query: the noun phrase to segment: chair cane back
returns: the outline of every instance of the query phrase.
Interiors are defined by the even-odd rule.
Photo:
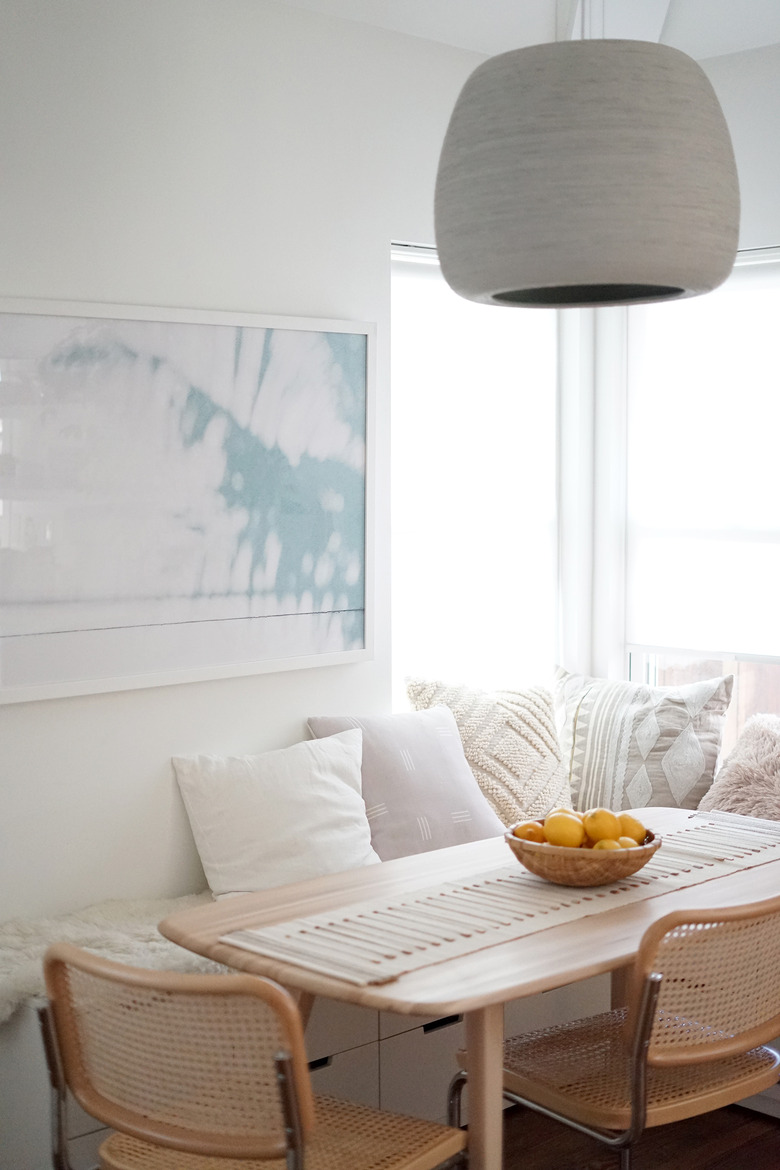
[[[44,959],[48,1005],[40,1012],[54,1096],[54,1170],[70,1170],[64,1130],[64,1101],[67,1088],[86,1111],[116,1131],[99,1148],[100,1167],[109,1170],[302,1170],[305,1161],[307,1170],[429,1170],[461,1154],[467,1140],[461,1130],[312,1094],[300,1015],[291,994],[271,980],[248,975],[199,975],[143,970],[106,960],[64,942],[51,945]]]
[[[671,912],[654,924],[644,934],[631,974],[627,1006],[594,1016],[513,1037],[504,1043],[503,1095],[509,1100],[535,1109],[621,1150],[621,1170],[630,1170],[630,1149],[645,1128],[676,1121],[728,1105],[766,1089],[777,1082],[780,1055],[765,1044],[780,1034],[780,896],[765,901],[720,909]],[[449,1121],[459,1122],[460,1096],[468,1074],[468,1052],[458,1053],[460,1071],[451,1084]]]

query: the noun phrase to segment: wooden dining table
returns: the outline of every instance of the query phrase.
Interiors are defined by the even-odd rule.
[[[777,843],[725,873],[715,865],[712,876],[699,865],[693,882],[666,880],[626,902],[608,886],[599,888],[599,899],[577,890],[580,900],[561,921],[545,914],[516,934],[509,928],[467,953],[454,954],[376,982],[357,982],[287,957],[262,952],[262,938],[254,951],[224,939],[235,932],[276,929],[278,925],[348,913],[350,907],[410,898],[410,894],[509,867],[538,885],[542,880],[525,874],[501,837],[455,846],[263,891],[226,897],[211,904],[175,913],[158,924],[161,933],[175,943],[238,970],[270,977],[306,998],[320,996],[397,1013],[421,1016],[463,1014],[469,1058],[469,1150],[471,1170],[500,1170],[502,1163],[502,1083],[503,1005],[509,1001],[576,982],[604,972],[612,972],[616,998],[621,995],[622,977],[632,962],[645,929],[673,909],[738,904],[776,895],[780,887],[780,825],[776,828]],[[706,815],[678,809],[648,808],[635,812],[663,842],[655,857],[663,858],[665,841],[686,840],[689,829],[706,822]],[[767,824],[740,817],[746,826]],[[728,824],[721,834],[728,841]]]

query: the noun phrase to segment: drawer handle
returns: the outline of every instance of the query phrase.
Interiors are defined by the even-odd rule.
[[[331,1065],[333,1060],[333,1056],[328,1056],[308,1062],[308,1067],[311,1072]]]
[[[461,1022],[463,1015],[451,1015],[423,1025],[423,1033],[426,1034],[452,1025]]]

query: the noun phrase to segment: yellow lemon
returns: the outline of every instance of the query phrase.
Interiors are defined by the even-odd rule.
[[[545,818],[556,814],[563,813],[570,816],[573,816],[581,820],[583,815],[582,813],[577,811],[572,808],[568,808],[561,806],[562,807],[557,807],[551,810],[547,813]]]
[[[644,843],[646,832],[645,826],[636,818],[628,813],[621,813],[618,817],[620,825],[620,832],[622,836],[631,837],[637,845]]]
[[[565,810],[551,814],[546,817],[544,823],[544,834],[547,841],[553,845],[578,848],[582,843],[585,837],[585,832],[582,821]]]
[[[588,837],[595,842],[605,839],[612,839],[616,841],[621,834],[621,827],[617,815],[607,808],[599,807],[587,811],[583,818],[583,824]]]
[[[538,821],[531,820],[523,822],[515,826],[512,831],[514,836],[520,839],[543,843],[546,839],[542,824]]]
[[[621,848],[633,848],[637,847],[637,841],[632,837],[623,835],[618,838],[618,843]]]
[[[592,849],[601,851],[612,850],[620,850],[621,846],[617,839],[611,838],[602,838],[595,842]]]

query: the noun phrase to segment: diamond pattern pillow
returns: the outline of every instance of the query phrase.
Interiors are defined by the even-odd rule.
[[[672,687],[658,687],[589,677],[558,670],[554,684],[554,700],[559,739],[568,768],[574,806],[578,809],[603,806],[616,810],[654,806],[696,808],[712,782],[720,749],[724,719],[733,689],[733,675]]]
[[[467,764],[452,713],[443,707],[425,711],[361,717],[311,716],[307,723],[314,736],[330,736],[354,727],[362,731],[362,791],[371,832],[371,844],[382,861],[499,835],[504,828],[483,796]]]
[[[418,710],[443,706],[451,710],[457,724],[467,761],[481,790],[504,825],[544,815],[555,807],[571,807],[571,795],[555,727],[551,692],[540,686],[519,691],[487,691],[435,681],[407,679],[407,693],[413,707]]]

